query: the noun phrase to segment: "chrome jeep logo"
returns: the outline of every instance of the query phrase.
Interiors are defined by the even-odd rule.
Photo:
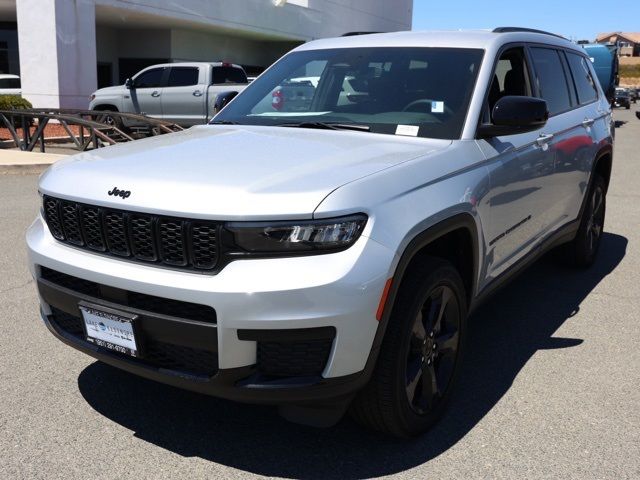
[[[122,198],[123,199],[125,199],[129,197],[131,193],[130,191],[121,190],[116,187],[115,187],[110,191],[109,190],[108,195],[113,196],[118,196]]]

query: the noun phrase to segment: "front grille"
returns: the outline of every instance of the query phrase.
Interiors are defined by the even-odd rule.
[[[40,267],[41,273],[41,278],[61,287],[102,300],[113,301],[134,308],[154,313],[214,324],[216,323],[216,311],[209,306],[160,297],[104,286],[98,283],[76,277],[44,267]]]
[[[59,241],[84,249],[148,264],[160,264],[182,269],[207,272],[215,270],[218,260],[218,222],[179,218],[173,218],[88,205],[45,196],[43,208],[44,216],[52,235]]]
[[[321,375],[328,360],[332,345],[333,339],[319,339],[293,342],[289,341],[258,341],[257,364],[259,372],[265,375],[282,377],[309,376]]]
[[[210,377],[216,375],[218,367],[217,353],[208,351],[154,340],[147,337],[144,341],[144,347],[141,357],[131,357],[114,351],[108,350],[109,354],[117,357],[124,358],[137,363],[157,368],[183,372],[193,375],[205,376]],[[49,317],[56,328],[86,343],[84,336],[83,322],[81,318],[67,313],[51,306],[52,313]]]

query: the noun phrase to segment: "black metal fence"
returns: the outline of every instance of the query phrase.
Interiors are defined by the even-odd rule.
[[[40,152],[45,152],[45,147],[47,140],[44,135],[46,126],[52,121],[63,128],[69,138],[69,142],[78,150],[82,151],[134,140],[142,136],[159,135],[184,130],[179,125],[169,122],[148,117],[144,115],[106,111],[102,111],[67,109],[17,109],[15,110],[0,110],[0,127],[7,128],[17,148],[26,151],[32,151],[38,145]],[[72,130],[70,126],[78,126],[77,134]],[[31,131],[34,125],[36,130]],[[18,129],[22,130],[19,135]]]

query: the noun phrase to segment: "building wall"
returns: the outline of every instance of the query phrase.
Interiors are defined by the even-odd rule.
[[[302,42],[288,42],[261,41],[248,38],[235,37],[222,34],[213,34],[199,31],[175,29],[171,31],[171,58],[175,61],[228,61],[239,64],[266,67],[288,51]]]
[[[174,1],[158,0],[16,0],[16,5],[23,95],[37,106],[82,108],[87,106],[89,94],[97,88],[97,64],[110,64],[113,83],[117,83],[127,71],[145,59],[188,60],[228,60],[245,65],[265,67],[296,45],[312,39],[339,35],[352,31],[393,31],[410,29],[413,0],[189,0]]]

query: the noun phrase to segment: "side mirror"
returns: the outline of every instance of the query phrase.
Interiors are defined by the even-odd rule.
[[[492,124],[481,124],[478,128],[478,137],[483,138],[523,133],[539,129],[545,125],[549,115],[546,101],[538,98],[523,96],[505,96],[498,100],[493,108],[491,116]]]
[[[214,108],[213,113],[216,114],[220,111],[234,98],[238,95],[239,91],[226,91],[224,92],[220,92],[216,97],[214,104]]]
[[[131,78],[127,78],[125,81],[125,84],[124,84],[127,89],[131,89],[134,88],[134,83],[132,79]]]

